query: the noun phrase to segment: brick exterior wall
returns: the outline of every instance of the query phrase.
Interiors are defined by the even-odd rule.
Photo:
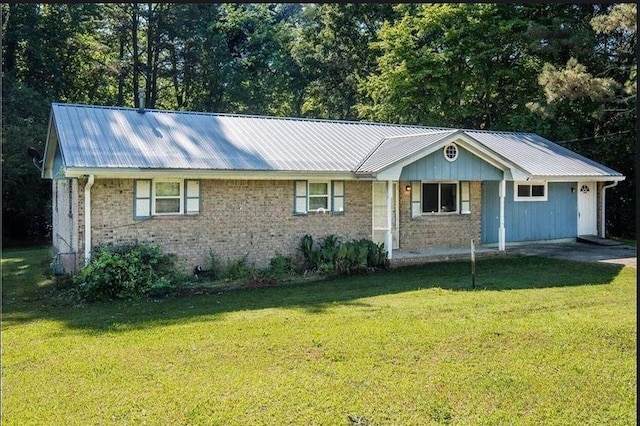
[[[341,215],[319,214],[311,213],[305,216],[293,215],[293,181],[267,180],[201,180],[201,213],[194,216],[165,216],[142,220],[133,220],[134,179],[96,179],[91,191],[92,229],[92,246],[109,243],[146,242],[159,244],[165,252],[178,254],[178,265],[187,273],[197,265],[208,268],[210,251],[222,262],[238,259],[246,254],[249,261],[259,267],[266,267],[276,254],[299,256],[297,248],[303,234],[311,234],[317,242],[329,234],[335,234],[343,240],[371,238],[372,216],[372,183],[368,181],[345,181],[345,213]],[[399,185],[399,244],[401,250],[437,248],[467,247],[472,237],[479,245],[481,228],[481,182],[471,182],[471,213],[463,215],[436,215],[411,218],[410,193],[404,188],[411,183],[402,181]],[[84,264],[84,190],[87,179],[73,179],[72,214],[75,227],[77,254],[76,259],[78,268]],[[70,225],[58,214],[54,214],[54,222],[61,221],[54,229]],[[60,195],[61,184],[54,181],[54,190]],[[54,208],[62,209],[62,201],[56,205],[54,196]]]
[[[137,221],[133,219],[133,179],[97,179],[92,189],[92,245],[140,241],[160,244],[167,253],[177,253],[180,267],[188,271],[197,265],[208,268],[210,249],[220,261],[235,260],[247,254],[248,260],[258,267],[267,267],[270,259],[277,254],[297,256],[298,245],[302,236],[308,233],[318,240],[329,234],[336,234],[344,240],[370,238],[371,230],[371,182],[345,181],[345,213],[341,215],[319,214],[311,213],[306,216],[293,216],[293,182],[274,180],[201,180],[201,213],[195,216],[166,216]],[[79,215],[78,221],[81,231],[83,218]],[[83,201],[81,196],[79,201],[81,208]]]
[[[481,236],[481,184],[478,180],[470,183],[471,214],[457,214],[425,215],[415,218],[411,218],[411,192],[404,189],[410,182],[401,181],[399,186],[400,190],[399,207],[400,212],[399,223],[399,242],[401,250],[413,250],[427,248],[444,248],[465,247],[469,246],[471,238],[475,240],[476,244],[480,246]]]
[[[52,181],[52,241],[54,254],[63,266],[65,271],[69,273],[75,273],[78,267],[77,260],[78,241],[77,230],[77,202],[78,184],[77,179],[58,179]]]

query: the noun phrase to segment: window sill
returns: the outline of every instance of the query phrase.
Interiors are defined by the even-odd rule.
[[[201,214],[165,214],[163,215],[156,215],[149,217],[149,219],[158,220],[181,220],[194,219],[198,218]]]

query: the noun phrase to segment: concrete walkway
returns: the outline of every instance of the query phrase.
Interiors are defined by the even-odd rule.
[[[571,243],[547,244],[532,244],[519,246],[507,247],[507,253],[526,255],[532,255],[564,259],[578,261],[612,263],[637,268],[637,256],[636,247],[625,245],[606,246],[590,244],[579,242]]]
[[[561,243],[539,243],[516,245],[507,245],[505,254],[528,255],[556,258],[578,261],[612,263],[637,268],[637,261],[636,248],[631,246],[623,245],[607,246],[590,244],[579,242],[563,242]],[[470,248],[454,248],[452,249],[395,250],[393,252],[392,267],[453,260],[465,260],[470,259]],[[503,254],[494,247],[476,247],[476,258],[499,255]]]

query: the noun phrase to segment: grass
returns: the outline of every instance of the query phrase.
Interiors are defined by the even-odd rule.
[[[4,250],[2,262],[3,291],[2,352],[2,425],[171,424],[198,425],[501,424],[595,424],[636,424],[636,270],[608,264],[593,264],[528,257],[491,258],[478,260],[476,290],[470,290],[469,264],[455,262],[403,268],[376,275],[351,277],[265,289],[236,290],[192,297],[73,306],[55,297],[51,280],[43,275],[49,262],[47,249]]]

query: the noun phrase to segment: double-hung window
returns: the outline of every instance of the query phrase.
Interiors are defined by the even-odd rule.
[[[308,182],[308,203],[310,211],[327,211],[329,208],[329,182]]]
[[[153,200],[152,205],[154,214],[158,215],[177,214],[181,214],[183,210],[182,195],[182,181],[154,181],[153,186]]]
[[[144,219],[154,216],[183,215],[191,215],[200,213],[200,182],[197,180],[173,179],[142,179],[134,181],[134,219]]]
[[[411,187],[411,193],[412,217],[431,214],[448,214],[457,213],[466,214],[470,213],[470,184],[468,181],[458,182],[427,182],[413,181]]]
[[[299,180],[294,182],[294,214],[299,215],[305,215],[309,212],[330,212],[333,214],[343,214],[345,205],[345,198],[344,181],[313,181]]]

